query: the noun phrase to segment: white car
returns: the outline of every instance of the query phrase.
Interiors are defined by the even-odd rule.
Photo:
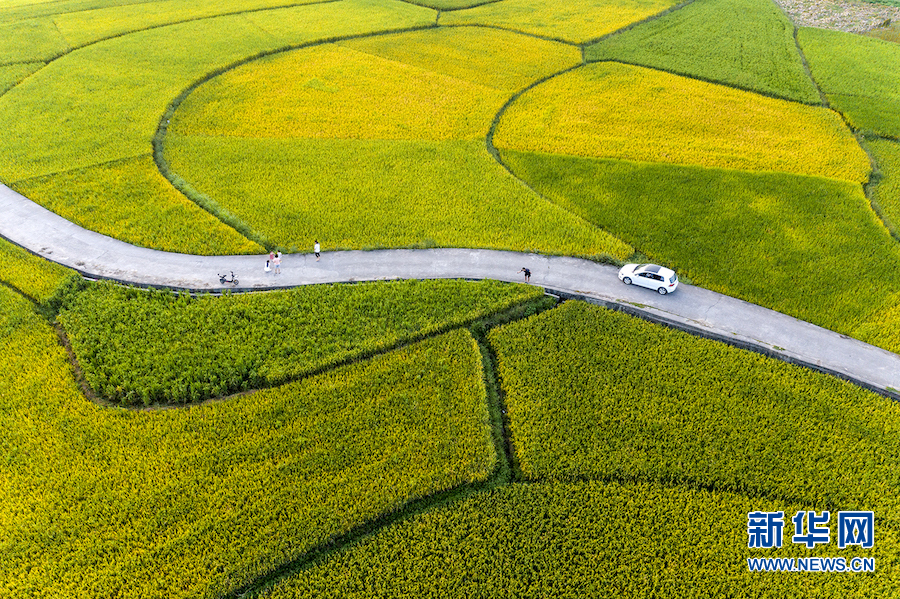
[[[678,279],[675,272],[667,268],[658,265],[650,264],[627,264],[618,271],[618,278],[627,285],[633,284],[655,290],[661,295],[667,294],[676,290],[678,283]]]

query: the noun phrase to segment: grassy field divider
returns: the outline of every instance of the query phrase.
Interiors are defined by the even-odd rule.
[[[498,457],[498,470],[495,476],[497,484],[506,484],[523,479],[516,458],[509,434],[509,423],[506,413],[503,390],[497,376],[497,357],[486,335],[489,330],[516,320],[521,320],[555,307],[560,299],[556,296],[548,294],[540,298],[524,303],[490,317],[473,322],[469,329],[478,344],[481,354],[495,447]]]

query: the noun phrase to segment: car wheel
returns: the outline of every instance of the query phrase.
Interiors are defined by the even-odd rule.
[[[659,287],[657,290],[660,295],[666,295],[667,293],[667,292],[666,288],[662,287]]]
[[[628,277],[624,277],[623,279],[623,283],[627,285],[631,285],[632,283],[632,282],[631,278]]]

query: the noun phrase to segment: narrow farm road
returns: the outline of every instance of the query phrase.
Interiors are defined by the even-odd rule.
[[[313,284],[398,279],[464,278],[522,282],[521,268],[526,267],[532,271],[531,283],[563,297],[576,297],[835,375],[900,401],[900,356],[780,313],[724,295],[682,283],[676,293],[662,297],[652,291],[620,283],[615,267],[575,258],[488,250],[452,249],[356,251],[323,252],[320,262],[311,254],[284,255],[281,274],[264,271],[266,256],[199,256],[171,253],[137,247],[80,227],[47,210],[5,186],[0,187],[0,235],[38,255],[71,268],[90,278],[104,278],[142,286],[156,286],[201,291],[222,290],[218,275],[234,272],[240,281],[237,290],[264,290]]]

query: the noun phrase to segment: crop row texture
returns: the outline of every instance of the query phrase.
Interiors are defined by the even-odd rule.
[[[548,153],[760,171],[777,171],[841,179],[861,183],[868,180],[870,166],[867,156],[838,115],[823,108],[812,107],[653,70],[614,63],[591,64],[551,80],[525,93],[503,114],[493,143],[499,148]],[[628,98],[628,109],[623,111],[622,98]]]
[[[580,62],[579,51],[566,45],[478,27],[452,27],[357,39],[293,52],[253,62],[209,80],[191,93],[173,114],[163,153],[171,169],[200,193],[284,246],[304,247],[308,239],[317,238],[328,247],[352,248],[437,246],[475,247],[623,258],[633,250],[602,231],[549,204],[509,176],[486,151],[483,140],[497,111],[508,97],[535,80]],[[281,99],[272,107],[272,96]]]
[[[776,173],[757,173],[507,152],[502,156],[516,173],[544,195],[635,246],[653,260],[674,267],[698,285],[783,312],[848,335],[878,314],[900,291],[900,283],[882,273],[900,271],[900,250],[871,208],[859,185],[847,182]],[[898,346],[885,346],[892,351],[900,350]],[[848,269],[849,264],[866,266]]]
[[[875,510],[885,522],[900,523],[895,465],[900,457],[900,405],[835,378],[582,303],[569,302],[559,308],[491,332],[488,337],[496,352],[501,383],[505,393],[511,438],[523,475],[529,479],[558,479],[649,480],[777,498],[832,509]]]
[[[146,156],[150,151],[160,118],[173,98],[209,73],[261,53],[319,39],[432,24],[435,12],[403,3],[388,3],[378,0],[345,0],[338,2],[263,11],[191,21],[169,26],[152,28],[92,44],[58,58],[0,97],[0,180],[10,183]],[[172,235],[159,218],[144,223],[145,230],[130,232],[131,238],[166,239]],[[146,183],[146,172],[137,168],[131,181],[123,181],[116,189],[140,187]],[[146,205],[151,212],[165,212],[171,205],[168,197],[150,198],[160,206]],[[108,222],[104,214],[95,212],[87,224],[95,230]],[[72,194],[71,202],[92,203],[92,197]],[[104,205],[113,202],[115,190],[104,190]],[[207,216],[196,205],[190,209],[198,220]],[[59,195],[47,192],[47,201],[59,201]],[[196,243],[194,234],[181,245]]]
[[[669,8],[677,3],[673,0],[568,0],[564,2],[546,2],[542,0],[503,0],[467,10],[442,13],[439,20],[441,25],[488,25],[522,32],[533,35],[563,40],[577,44],[590,41],[651,16]]]
[[[798,40],[807,58],[813,77],[829,99],[831,105],[845,116],[854,128],[874,132],[879,135],[900,139],[900,71],[897,67],[900,62],[900,44],[885,41],[869,37],[820,29],[804,28],[799,31]]]
[[[78,276],[74,272],[62,266],[47,261],[3,239],[0,239],[0,281],[9,285],[37,302],[43,302],[51,298],[59,286],[66,280],[73,276]]]
[[[348,139],[482,139],[490,128],[491,120],[510,95],[540,78],[578,64],[582,58],[576,48],[501,31],[479,28],[439,28],[415,32],[358,39],[280,54],[243,65],[210,80],[190,94],[175,113],[168,130],[179,134],[208,136],[329,138]]]
[[[878,166],[880,177],[869,189],[873,203],[878,207],[881,216],[888,228],[896,235],[900,232],[900,142],[885,140],[869,140],[864,143],[867,150],[872,156]]]
[[[794,512],[809,507],[769,499],[754,499],[727,493],[650,485],[589,482],[516,484],[477,495],[459,503],[436,509],[395,525],[283,581],[258,597],[270,599],[501,597],[533,598],[638,597],[755,597],[854,598],[892,595],[895,589],[890,561],[899,549],[895,530],[877,527],[876,550],[844,549],[807,549],[789,542],[783,549],[766,552],[747,550],[747,513],[756,510]],[[829,555],[875,557],[876,574],[809,574],[780,575],[748,572],[746,557],[802,557]]]
[[[480,358],[475,342],[463,329],[322,375],[267,391],[187,409],[144,412],[100,408],[79,395],[53,330],[33,312],[28,302],[0,286],[0,426],[5,431],[0,440],[0,554],[0,596],[22,598],[70,597],[189,598],[219,597],[324,542],[415,499],[488,476],[497,462],[490,436]]]
[[[307,248],[310,239],[318,239],[324,247],[360,249],[383,247],[472,247],[581,256],[611,256],[624,260],[634,249],[603,230],[538,196],[504,170],[486,150],[483,141],[458,141],[290,140],[192,136],[175,140],[172,133],[167,136],[166,157],[172,169],[194,186],[258,231],[263,231],[282,245]]]
[[[79,294],[71,306],[59,314],[88,383],[107,399],[124,404],[176,403],[196,401],[262,386],[273,386],[316,370],[391,347],[400,342],[434,334],[540,296],[541,290],[532,286],[503,284],[493,281],[472,282],[439,280],[387,282],[367,284],[301,287],[289,291],[192,298],[164,292],[145,291],[101,283]]]
[[[587,60],[617,60],[697,77],[810,104],[821,103],[820,95],[805,69],[793,36],[794,26],[774,2],[767,0],[714,0],[693,3],[669,14],[618,34],[608,37],[585,50]]]
[[[13,87],[26,77],[43,67],[45,63],[37,62],[29,62],[4,66],[0,66],[0,96]]]

